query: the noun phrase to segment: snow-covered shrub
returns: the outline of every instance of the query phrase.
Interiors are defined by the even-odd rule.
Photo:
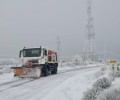
[[[111,78],[109,78],[111,82],[115,80],[115,77],[111,76],[109,77]]]
[[[106,90],[102,92],[103,93],[99,95],[97,99],[98,100],[120,100],[120,88],[118,89],[112,88],[110,88]]]
[[[109,76],[112,77],[120,77],[120,71],[116,71],[118,72],[112,73],[110,71]]]
[[[116,77],[120,77],[120,71],[117,71],[114,76]]]
[[[67,62],[65,66],[73,67],[73,63],[71,62]]]
[[[81,60],[79,55],[75,55],[72,60],[73,64],[76,65],[80,65]]]
[[[104,78],[99,79],[93,84],[93,88],[104,89],[105,89],[111,86],[111,82],[108,78],[102,77]]]
[[[95,73],[95,77],[98,78],[106,73],[103,71],[99,71]]]
[[[96,100],[97,97],[102,90],[101,89],[93,88],[91,89],[89,89],[85,92],[83,97],[82,100]]]
[[[103,67],[102,66],[101,71],[106,71],[107,69],[107,67]]]
[[[111,86],[111,81],[107,78],[103,77],[105,78],[98,79],[93,85],[92,89],[89,89],[85,92],[82,100],[96,100],[97,96],[105,89],[106,89]]]
[[[92,89],[88,89],[84,94],[83,98],[81,99],[84,100],[95,100],[96,98],[96,91],[95,91]]]
[[[98,78],[105,74],[105,72],[107,69],[107,67],[102,67],[100,71],[98,71],[95,73],[95,77]]]

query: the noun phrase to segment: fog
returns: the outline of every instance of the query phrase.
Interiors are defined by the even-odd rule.
[[[87,0],[0,0],[0,56],[6,56],[17,57],[19,54],[19,50],[23,49],[24,45],[26,47],[35,47],[44,46],[49,48],[47,49],[52,49],[56,50],[57,47],[56,42],[57,36],[59,35],[61,43],[61,55],[66,57],[70,57],[75,55],[77,54],[81,55],[84,48],[85,42],[86,40],[85,33],[87,22]],[[120,9],[120,5],[119,7],[120,1],[118,0],[93,0],[92,5],[92,15],[94,19],[94,28],[96,36],[96,46],[99,53],[99,54],[103,55],[103,51],[107,52],[105,54],[106,58],[110,57],[113,58],[119,58],[120,50],[120,45],[119,47],[120,39],[120,15],[119,11]]]

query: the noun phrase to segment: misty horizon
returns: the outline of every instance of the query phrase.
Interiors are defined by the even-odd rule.
[[[1,0],[0,3],[0,48],[0,56],[17,57],[19,56],[19,51],[25,47],[34,47],[45,46],[49,49],[57,50],[57,46],[56,42],[57,40],[57,36],[59,35],[61,43],[61,56],[64,57],[72,57],[76,55],[82,55],[86,40],[86,32],[87,18],[88,20],[87,13],[87,0],[53,0],[25,0],[27,1],[21,0],[18,1],[14,0]],[[94,19],[93,21],[94,23],[95,37],[96,45],[100,58],[104,58],[105,55],[106,59],[111,58],[115,58],[119,59],[120,48],[119,46],[120,38],[119,40],[120,34],[120,15],[119,11],[120,7],[119,8],[120,1],[116,0],[112,1],[113,0],[100,0],[98,1],[92,0],[92,15]]]

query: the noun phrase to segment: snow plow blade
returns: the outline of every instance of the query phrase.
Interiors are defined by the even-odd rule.
[[[11,69],[14,69],[14,76],[17,76],[23,78],[40,78],[42,71],[41,73],[41,68],[38,67],[32,68],[18,67],[11,67]]]

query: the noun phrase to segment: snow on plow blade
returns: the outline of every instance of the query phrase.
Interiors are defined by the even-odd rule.
[[[38,67],[32,68],[18,67],[12,67],[13,70],[14,68],[14,76],[18,76],[22,78],[39,78],[40,77],[42,72],[41,73],[41,68]]]

